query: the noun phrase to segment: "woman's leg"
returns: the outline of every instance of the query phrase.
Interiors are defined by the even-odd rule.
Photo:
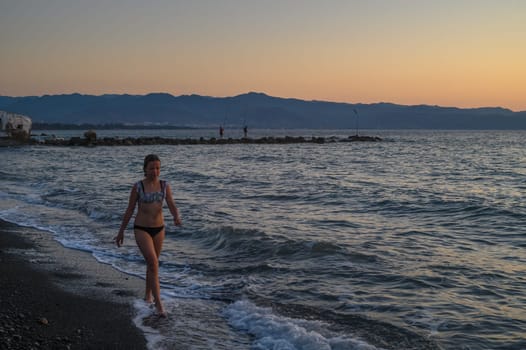
[[[165,236],[165,230],[163,229],[162,231],[157,234],[152,238],[157,259],[157,267],[158,265],[159,257],[160,255]],[[160,300],[160,298],[151,298],[154,296],[153,291],[151,287],[147,285],[146,288],[146,295],[145,300],[146,300],[150,302],[157,300],[161,301]],[[159,283],[159,278],[157,273],[157,283]],[[160,286],[159,288],[159,294],[160,292]]]
[[[147,301],[151,301],[152,295],[155,302],[156,309],[160,314],[164,314],[165,312],[160,299],[160,288],[158,272],[159,265],[158,264],[158,259],[164,238],[164,230],[160,232],[152,238],[149,234],[141,230],[135,229],[135,236],[137,244],[146,262],[147,267],[146,276],[146,287],[145,298]]]

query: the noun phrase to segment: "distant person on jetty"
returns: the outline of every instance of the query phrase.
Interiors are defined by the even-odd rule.
[[[244,137],[246,140],[248,133],[248,128],[246,125],[243,127]]]
[[[144,158],[144,179],[135,183],[132,188],[129,198],[129,202],[118,233],[114,240],[119,248],[123,243],[125,230],[137,206],[138,210],[135,217],[134,228],[135,240],[147,264],[146,279],[145,302],[154,303],[159,316],[166,317],[166,312],[160,298],[160,287],[158,271],[159,265],[159,257],[165,236],[165,227],[162,209],[165,199],[173,218],[176,227],[182,224],[178,209],[175,204],[170,185],[159,178],[161,163],[158,155],[150,154]]]
[[[223,138],[224,133],[224,129],[222,125],[221,125],[219,129],[219,132],[220,138]]]

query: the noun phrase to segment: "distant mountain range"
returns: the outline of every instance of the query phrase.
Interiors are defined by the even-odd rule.
[[[501,108],[480,108],[466,109],[425,105],[407,106],[388,103],[358,104],[312,101],[274,97],[261,93],[250,93],[224,98],[195,95],[174,96],[166,93],[155,93],[144,95],[103,95],[99,96],[78,94],[17,97],[0,96],[0,110],[27,115],[35,122],[46,123],[81,124],[159,124],[195,127],[240,126],[245,124],[252,128],[323,128],[338,129],[343,128],[358,129],[526,129],[526,111],[516,112]]]

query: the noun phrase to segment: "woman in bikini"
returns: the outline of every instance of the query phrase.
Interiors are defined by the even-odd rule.
[[[164,181],[159,179],[161,162],[157,155],[151,154],[144,158],[144,179],[135,183],[130,193],[128,206],[124,214],[121,226],[118,235],[113,239],[119,248],[123,243],[124,232],[138,204],[138,209],[134,224],[134,233],[137,244],[147,264],[145,300],[150,303],[154,302],[159,316],[167,316],[160,298],[160,286],[158,272],[160,254],[165,235],[165,228],[162,207],[165,200],[177,226],[181,225],[181,219],[173,198],[170,185]]]

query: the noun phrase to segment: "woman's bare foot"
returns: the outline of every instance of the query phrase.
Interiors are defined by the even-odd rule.
[[[155,307],[156,305],[157,315],[160,317],[167,317],[167,313],[164,308],[161,302],[159,301],[157,302],[156,300]]]

